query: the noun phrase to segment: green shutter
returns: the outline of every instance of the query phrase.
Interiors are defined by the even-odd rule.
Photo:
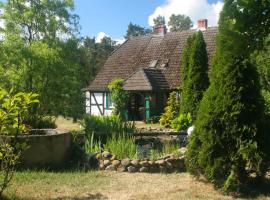
[[[109,93],[106,93],[106,108],[108,111],[109,107]]]
[[[150,121],[150,94],[148,93],[146,93],[145,98],[145,115],[146,123],[149,123]]]

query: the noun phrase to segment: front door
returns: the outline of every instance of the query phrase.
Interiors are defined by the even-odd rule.
[[[143,94],[141,93],[132,93],[131,96],[129,108],[129,120],[136,121],[144,121],[145,119],[145,98]]]

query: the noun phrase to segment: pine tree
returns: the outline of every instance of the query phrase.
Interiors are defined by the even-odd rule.
[[[252,1],[241,4],[237,1],[225,0],[225,4],[220,16],[219,27],[219,35],[217,39],[216,53],[214,59],[210,79],[210,85],[205,93],[200,105],[195,125],[195,129],[189,141],[187,157],[187,167],[192,173],[197,175],[202,174],[210,181],[227,191],[237,191],[247,184],[249,175],[251,169],[256,172],[258,177],[263,176],[265,171],[264,161],[266,161],[265,156],[270,153],[267,143],[269,137],[260,128],[264,113],[264,103],[260,91],[260,85],[256,68],[249,60],[250,53],[253,51],[264,34],[269,34],[269,26],[267,30],[263,25],[259,30],[256,29],[257,23],[264,24],[264,15],[259,22],[255,14],[252,16],[252,13],[262,13],[267,7],[253,5]],[[242,20],[246,20],[244,16],[251,16],[255,19],[250,19],[248,26],[245,27]],[[256,40],[251,40],[250,36],[257,38]],[[263,9],[261,11],[253,10],[257,8]]]
[[[191,113],[193,119],[195,119],[197,110],[198,110],[198,106],[203,96],[204,91],[206,90],[209,84],[208,77],[208,58],[206,49],[206,45],[204,41],[203,35],[201,31],[198,31],[188,38],[186,47],[183,53],[182,63],[181,68],[183,84],[182,96],[183,96],[181,103],[181,113],[188,114],[186,113]]]

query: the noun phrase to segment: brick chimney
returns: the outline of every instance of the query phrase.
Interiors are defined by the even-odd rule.
[[[206,30],[208,27],[208,20],[206,19],[202,19],[198,20],[198,29],[201,30]]]
[[[168,32],[167,31],[166,25],[157,25],[159,26],[155,26],[154,29],[154,34],[163,35],[164,35]]]

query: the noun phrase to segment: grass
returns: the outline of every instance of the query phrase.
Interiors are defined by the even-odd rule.
[[[82,128],[79,123],[77,123],[73,122],[73,119],[69,118],[65,118],[61,116],[59,116],[58,118],[57,116],[55,123],[56,123],[57,129],[59,129],[69,131],[75,131],[73,130],[77,131],[82,130]]]
[[[79,200],[98,199],[127,200],[131,199],[142,200],[146,199],[151,200],[158,199],[175,200],[173,199],[196,200],[211,199],[228,200],[232,200],[236,198],[226,196],[214,189],[212,184],[206,183],[202,181],[198,181],[193,177],[187,173],[169,174],[152,174],[138,173],[132,174],[100,171],[94,172],[64,172],[60,173],[46,172],[27,172],[19,172],[15,174],[12,184],[5,192],[5,194],[9,200],[62,200],[66,199]],[[270,200],[269,194],[267,195],[260,195],[249,199],[264,200]]]

